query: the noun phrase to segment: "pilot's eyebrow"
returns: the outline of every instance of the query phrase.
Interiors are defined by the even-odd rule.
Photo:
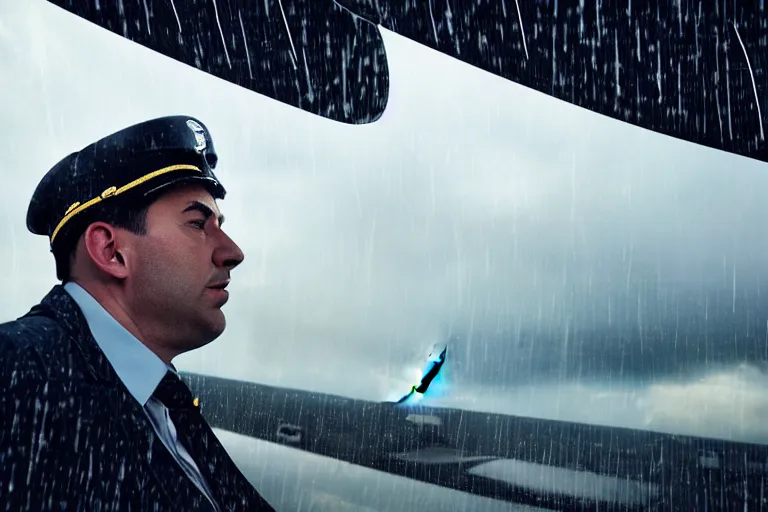
[[[199,201],[191,201],[188,205],[183,211],[184,213],[192,211],[197,211],[201,213],[205,216],[206,220],[212,216],[214,212],[209,206]],[[225,219],[224,215],[220,214],[218,217],[218,223],[220,227],[224,223]]]

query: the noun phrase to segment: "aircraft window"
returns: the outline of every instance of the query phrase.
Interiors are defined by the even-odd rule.
[[[763,225],[768,216],[768,174],[763,163],[681,141],[609,119],[507,81],[382,29],[389,70],[390,98],[381,119],[367,126],[351,126],[314,116],[173,61],[73,17],[42,1],[2,7],[15,22],[0,24],[0,75],[5,95],[1,145],[9,186],[0,188],[5,221],[0,226],[0,261],[5,263],[0,308],[8,319],[22,315],[50,289],[56,277],[46,240],[24,231],[26,204],[41,174],[62,156],[107,133],[141,120],[183,111],[206,121],[220,156],[217,172],[229,193],[219,205],[228,218],[225,230],[245,252],[245,262],[232,273],[225,334],[210,345],[178,358],[176,364],[199,386],[204,413],[210,414],[223,443],[260,492],[282,510],[424,510],[530,510],[561,506],[573,498],[529,499],[530,493],[642,506],[665,494],[678,466],[692,472],[737,470],[765,476],[768,455],[768,376],[768,244]],[[393,403],[417,387],[425,367],[445,345],[446,361],[428,390],[399,409]],[[472,495],[467,474],[492,492]],[[443,486],[447,468],[458,471],[450,489]]]
[[[302,431],[301,427],[295,425],[287,424],[281,424],[278,428],[277,436],[277,440],[285,443],[292,444],[297,444],[301,443],[302,439]]]

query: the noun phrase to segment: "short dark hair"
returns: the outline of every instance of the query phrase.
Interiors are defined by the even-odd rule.
[[[143,235],[147,233],[146,217],[151,201],[113,201],[104,206],[96,205],[89,209],[88,215],[83,217],[77,225],[73,224],[71,232],[54,248],[53,252],[56,265],[57,278],[64,283],[71,281],[71,265],[79,239],[89,225],[95,222],[106,222],[115,227],[127,230],[135,235]]]

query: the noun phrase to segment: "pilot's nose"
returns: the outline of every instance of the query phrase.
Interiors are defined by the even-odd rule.
[[[218,248],[214,251],[213,258],[214,263],[217,267],[224,268],[231,270],[240,264],[244,259],[244,254],[240,247],[227,235],[222,232],[220,234],[221,242]]]

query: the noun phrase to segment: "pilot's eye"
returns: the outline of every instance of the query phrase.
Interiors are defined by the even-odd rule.
[[[201,229],[205,228],[206,220],[194,220],[196,221],[192,221],[189,223]]]

